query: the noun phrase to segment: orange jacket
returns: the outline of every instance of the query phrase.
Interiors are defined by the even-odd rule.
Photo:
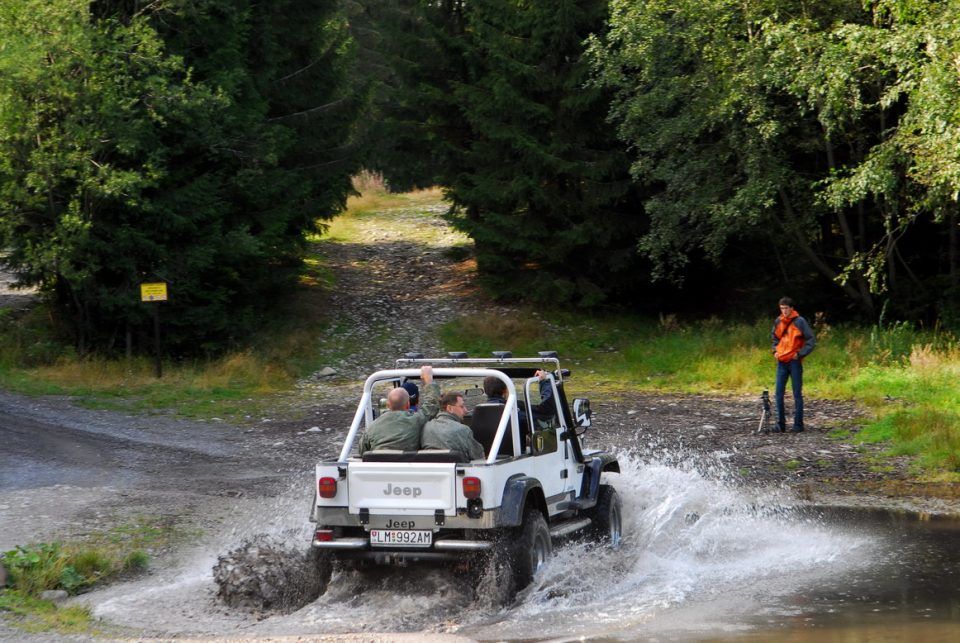
[[[789,362],[796,357],[803,358],[814,349],[816,341],[812,330],[806,320],[793,310],[788,317],[781,316],[776,319],[771,333],[772,345],[772,350],[778,361],[783,362]]]

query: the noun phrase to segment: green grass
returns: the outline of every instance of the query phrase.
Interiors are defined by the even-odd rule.
[[[70,607],[63,608],[39,598],[44,590],[64,590],[71,594],[76,594],[119,577],[141,572],[149,566],[150,553],[188,536],[165,518],[140,517],[75,541],[22,545],[0,555],[0,560],[9,574],[8,588],[0,591],[0,614],[10,623],[29,632],[53,631],[64,633],[92,633],[92,622],[86,608]]]
[[[75,606],[67,607],[58,607],[52,602],[43,600],[19,590],[7,589],[0,591],[0,614],[7,623],[27,633],[33,634],[55,632],[61,634],[79,634],[94,635],[99,634],[88,608]]]

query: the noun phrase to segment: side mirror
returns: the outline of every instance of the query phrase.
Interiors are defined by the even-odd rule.
[[[578,434],[580,433],[591,425],[592,412],[589,399],[583,398],[575,398],[573,402],[573,408],[574,424],[577,429]]]

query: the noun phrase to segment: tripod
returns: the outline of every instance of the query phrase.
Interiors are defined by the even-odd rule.
[[[770,433],[770,429],[768,423],[771,412],[771,407],[768,390],[763,390],[760,397],[761,413],[760,421],[756,433]]]

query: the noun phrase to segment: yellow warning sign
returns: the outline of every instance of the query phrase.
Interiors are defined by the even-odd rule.
[[[146,302],[163,301],[167,301],[167,284],[162,282],[158,283],[140,283],[141,295],[141,301]]]

